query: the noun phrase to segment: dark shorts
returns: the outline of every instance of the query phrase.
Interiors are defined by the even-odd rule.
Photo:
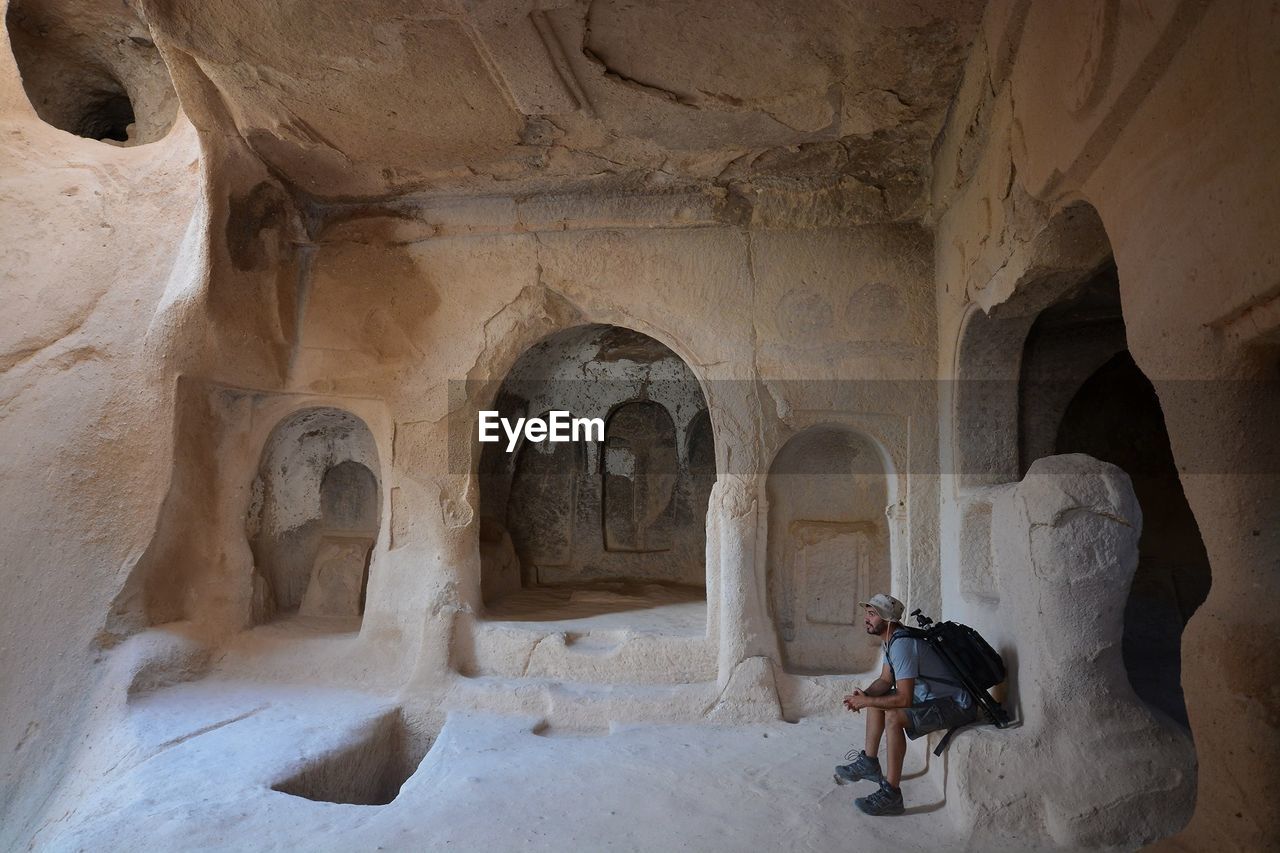
[[[940,697],[903,709],[908,722],[905,731],[908,738],[913,740],[930,732],[954,728],[976,722],[982,714],[980,707],[975,702],[968,708],[961,707],[952,697]]]

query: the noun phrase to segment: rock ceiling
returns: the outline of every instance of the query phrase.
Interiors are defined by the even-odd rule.
[[[236,134],[281,178],[315,199],[375,199],[411,192],[479,194],[712,187],[726,192],[826,191],[837,205],[862,206],[877,220],[919,216],[931,151],[983,8],[979,0],[651,0],[421,0],[203,0],[135,0],[136,19],[120,35],[159,51],[187,114],[202,128]],[[74,29],[78,20],[94,21],[121,0],[13,0],[17,11]],[[27,25],[36,47],[57,28]]]

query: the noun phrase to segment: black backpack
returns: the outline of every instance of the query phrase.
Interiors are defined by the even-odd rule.
[[[925,616],[918,609],[912,612],[920,628],[902,626],[890,639],[890,644],[898,637],[904,635],[923,641],[936,651],[949,670],[951,678],[934,675],[926,676],[929,680],[961,687],[972,696],[992,723],[1000,729],[1010,725],[1009,713],[988,693],[989,689],[1005,680],[1006,672],[1002,658],[977,631],[966,625],[949,621],[937,623]],[[951,729],[944,736],[933,752],[940,756],[957,729]]]

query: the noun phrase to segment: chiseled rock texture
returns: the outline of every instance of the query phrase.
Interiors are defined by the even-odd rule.
[[[848,604],[886,587],[913,609],[977,626],[1011,661],[1007,700],[1021,727],[959,735],[945,765],[914,744],[907,773],[946,803],[917,823],[938,846],[1263,848],[1280,836],[1280,571],[1280,264],[1280,12],[1251,0],[830,2],[826,0],[456,0],[418,3],[269,0],[7,0],[0,50],[0,755],[0,848],[129,845],[128,820],[151,820],[156,791],[178,816],[169,836],[244,847],[225,810],[202,811],[153,773],[198,777],[216,745],[318,719],[327,760],[302,767],[276,742],[208,789],[233,792],[265,827],[275,807],[305,817],[317,798],[385,802],[423,760],[430,774],[465,774],[466,744],[514,741],[481,731],[501,714],[532,738],[671,722],[760,728],[809,750],[816,730],[776,724],[840,714],[840,696],[873,676],[877,655]],[[1072,405],[1113,359],[1157,401],[1161,423],[1129,445],[1168,447],[1161,481],[1201,548],[1179,569],[1195,582],[1168,620],[1188,728],[1140,698],[1125,663],[1130,585],[1162,595],[1149,544],[1171,517],[1140,498],[1145,473],[1069,452],[1063,435],[1128,436],[1123,405],[1071,433]],[[536,404],[511,378],[555,340],[603,341],[550,369],[636,380],[640,389],[589,401],[609,416],[634,403],[603,453],[532,457],[495,487],[474,434],[478,410]],[[560,501],[538,518],[504,504],[506,489]],[[695,384],[665,398],[648,386],[686,372]],[[423,759],[451,714],[463,736]],[[664,370],[633,371],[657,352]]]

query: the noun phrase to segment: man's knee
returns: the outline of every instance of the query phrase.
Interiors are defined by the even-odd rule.
[[[886,712],[886,724],[893,727],[906,729],[907,721],[905,712],[900,709],[893,709]]]

